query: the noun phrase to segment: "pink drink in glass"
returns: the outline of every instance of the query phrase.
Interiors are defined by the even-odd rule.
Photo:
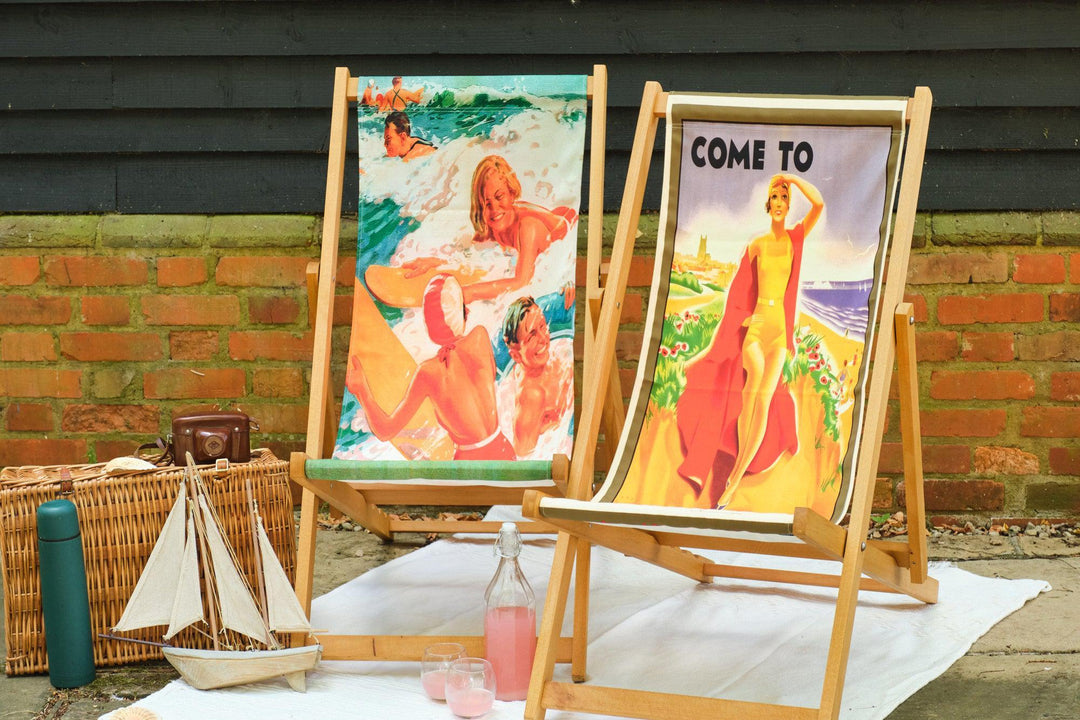
[[[445,700],[445,686],[446,670],[435,670],[422,674],[422,686],[425,692],[431,699],[438,700]]]
[[[526,700],[536,643],[535,624],[535,611],[529,607],[495,607],[487,610],[485,617],[486,656],[494,668],[497,682],[497,700]]]
[[[472,687],[461,689],[450,687],[447,692],[447,702],[449,707],[454,714],[466,718],[470,718],[485,714],[492,709],[494,698],[492,691],[484,688]]]

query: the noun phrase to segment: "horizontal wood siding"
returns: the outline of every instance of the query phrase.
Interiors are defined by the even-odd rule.
[[[0,212],[89,212],[166,213],[321,212],[333,67],[344,64],[356,75],[587,73],[595,62],[608,64],[610,82],[606,207],[617,207],[642,85],[654,79],[670,90],[834,94],[908,94],[920,83],[933,89],[935,104],[920,205],[922,209],[1063,209],[1080,207],[1080,4],[1072,2],[712,2],[501,2],[411,2],[406,5],[365,2],[0,2]],[[659,184],[654,178],[645,197],[647,209],[659,206]],[[347,172],[346,211],[355,207],[355,177]]]

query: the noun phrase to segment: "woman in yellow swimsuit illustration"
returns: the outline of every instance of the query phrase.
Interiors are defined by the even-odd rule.
[[[793,399],[781,380],[786,355],[793,350],[793,335],[804,239],[817,223],[825,204],[816,186],[799,177],[784,174],[772,177],[765,206],[771,221],[770,231],[751,240],[729,287],[723,317],[709,348],[686,366],[686,388],[678,403],[677,413],[684,460],[677,472],[700,494],[705,493],[718,508],[728,505],[744,475],[763,471],[774,464],[782,452],[796,453],[798,440]],[[801,222],[787,229],[791,187],[798,188],[812,206]]]

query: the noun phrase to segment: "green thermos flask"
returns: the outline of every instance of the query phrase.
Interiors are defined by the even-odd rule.
[[[50,682],[55,688],[71,688],[89,684],[95,676],[87,584],[80,529],[75,505],[65,498],[42,503],[37,509],[37,525],[41,591]]]

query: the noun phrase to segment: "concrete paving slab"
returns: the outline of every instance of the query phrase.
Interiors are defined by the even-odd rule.
[[[1075,720],[1080,714],[1080,655],[1065,655],[969,655],[962,658],[941,676],[920,690],[888,716],[887,720],[996,720],[1003,717],[1012,720]]]

